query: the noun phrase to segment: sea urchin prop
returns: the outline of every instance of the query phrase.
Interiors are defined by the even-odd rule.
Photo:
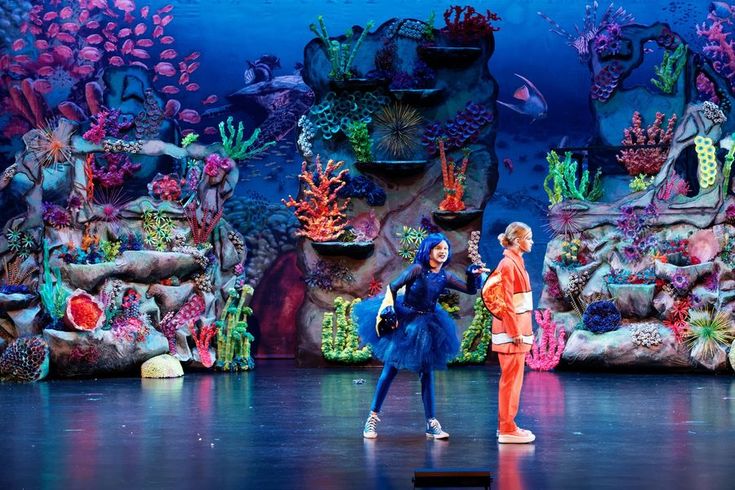
[[[560,206],[553,206],[547,215],[548,221],[545,227],[553,237],[563,236],[567,237],[575,235],[580,233],[582,229],[582,224],[579,218],[581,214],[577,210]]]

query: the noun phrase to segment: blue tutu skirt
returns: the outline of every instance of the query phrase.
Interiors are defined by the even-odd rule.
[[[387,365],[392,365],[399,369],[406,369],[416,372],[427,370],[446,369],[448,362],[457,356],[460,345],[454,322],[446,311],[436,304],[433,311],[426,313],[418,312],[403,304],[403,295],[397,298],[394,306],[398,320],[398,330],[379,338],[375,329],[375,320],[384,296],[379,296],[362,301],[353,307],[353,319],[357,324],[360,337],[364,343],[370,345],[374,356]]]

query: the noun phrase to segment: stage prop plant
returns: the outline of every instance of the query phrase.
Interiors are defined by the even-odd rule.
[[[368,131],[367,123],[363,121],[354,121],[349,124],[347,134],[354,153],[358,162],[369,162],[373,160],[372,149],[372,143]]]
[[[457,356],[451,363],[455,365],[484,363],[487,357],[488,348],[491,338],[492,316],[485,306],[481,298],[478,297],[474,304],[474,316],[472,322],[463,334],[460,347],[460,351]]]
[[[67,288],[62,285],[60,270],[57,268],[52,271],[49,261],[49,243],[44,238],[43,243],[43,283],[39,286],[38,291],[43,306],[55,325],[62,319],[65,313],[67,301],[71,293]]]
[[[218,358],[215,364],[216,368],[223,371],[247,371],[255,368],[255,363],[250,353],[251,343],[255,338],[247,331],[248,326],[247,317],[252,315],[252,309],[246,305],[253,293],[253,288],[245,284],[239,292],[235,289],[230,290],[220,318],[215,324],[218,328],[217,341],[217,354]]]
[[[536,321],[542,332],[540,336],[537,334],[534,340],[531,351],[526,356],[526,364],[532,369],[540,371],[549,371],[555,368],[559,363],[564,350],[566,339],[566,332],[553,321],[552,312],[548,310],[536,310],[534,314]]]
[[[268,142],[257,148],[251,149],[260,134],[260,128],[256,129],[248,139],[244,140],[244,128],[242,122],[238,122],[238,126],[236,131],[233,122],[233,117],[231,116],[224,121],[220,122],[218,126],[222,142],[223,149],[227,156],[233,160],[242,161],[249,159],[263,152],[271,146],[275,145],[275,141]]]
[[[205,310],[205,300],[200,294],[193,294],[182,307],[175,312],[171,311],[165,315],[159,324],[158,328],[168,341],[170,355],[176,355],[176,333],[179,328],[187,327],[191,330],[191,325],[199,319]]]
[[[361,300],[359,298],[349,301],[337,296],[334,301],[334,312],[324,313],[322,324],[322,355],[328,361],[350,364],[355,364],[365,362],[371,358],[371,353],[369,345],[359,349],[359,339],[356,326],[351,317],[352,308]]]
[[[696,136],[694,140],[696,153],[698,158],[698,178],[701,189],[706,189],[713,186],[717,177],[717,167],[716,150],[712,139],[708,137]]]
[[[725,363],[727,355],[726,349],[735,338],[735,334],[730,313],[722,310],[717,311],[709,310],[691,310],[689,314],[689,330],[685,335],[684,340],[691,349],[690,354],[696,361],[712,371]]]
[[[618,309],[612,301],[607,301],[603,300],[590,303],[586,308],[582,317],[584,328],[594,333],[604,333],[616,330],[620,327],[621,315]]]
[[[552,150],[547,154],[546,159],[549,165],[548,172],[543,184],[550,201],[550,207],[561,202],[566,199],[574,199],[586,201],[598,201],[602,196],[602,190],[601,169],[598,168],[591,183],[589,170],[584,167],[579,182],[577,180],[577,171],[578,163],[572,159],[572,152],[566,152],[564,160],[560,159],[558,154]]]
[[[314,163],[315,168],[314,172],[308,171],[306,160],[302,165],[302,169],[299,179],[307,186],[303,191],[303,197],[297,201],[289,195],[289,201],[281,200],[288,207],[293,207],[295,215],[302,225],[302,229],[297,231],[296,235],[306,237],[316,242],[324,242],[337,240],[347,225],[347,218],[344,212],[348,207],[350,199],[345,199],[343,205],[338,202],[338,193],[345,184],[344,176],[349,171],[345,169],[335,173],[345,162],[329,160],[323,168],[318,154]]]
[[[683,69],[686,65],[687,57],[687,46],[681,42],[673,53],[668,50],[665,51],[661,65],[654,67],[654,71],[657,78],[651,79],[651,83],[657,87],[663,92],[667,94],[672,94],[675,86]]]
[[[346,39],[344,43],[331,39],[328,33],[323,16],[319,15],[317,19],[318,25],[311,23],[309,28],[322,42],[326,51],[327,56],[331,65],[331,70],[328,76],[329,79],[338,80],[344,80],[352,78],[353,74],[351,70],[355,56],[368,32],[374,25],[374,21],[368,21],[366,25],[353,45],[351,43],[354,36],[354,32],[351,28],[346,31],[345,36]]]
[[[438,144],[442,168],[442,172],[444,192],[444,198],[439,205],[439,209],[443,211],[458,212],[467,209],[463,200],[465,187],[467,166],[469,162],[469,150],[463,150],[464,156],[460,167],[456,168],[454,160],[447,160],[444,145],[444,141],[440,139]]]
[[[419,245],[423,239],[428,236],[427,230],[421,226],[415,228],[404,225],[400,231],[395,234],[399,239],[400,246],[397,253],[401,258],[409,263],[413,261]]]

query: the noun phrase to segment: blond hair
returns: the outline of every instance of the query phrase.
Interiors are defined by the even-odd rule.
[[[507,248],[513,245],[515,241],[528,234],[531,233],[531,228],[526,224],[522,222],[511,222],[506,228],[505,232],[498,235],[498,240],[503,247]]]

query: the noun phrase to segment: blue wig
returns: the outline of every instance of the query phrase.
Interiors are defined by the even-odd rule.
[[[451,245],[445,235],[441,233],[432,233],[427,236],[420,244],[417,250],[413,263],[428,267],[429,266],[430,254],[431,250],[443,241],[447,243],[448,249],[447,259],[444,265],[448,264],[451,259]]]

